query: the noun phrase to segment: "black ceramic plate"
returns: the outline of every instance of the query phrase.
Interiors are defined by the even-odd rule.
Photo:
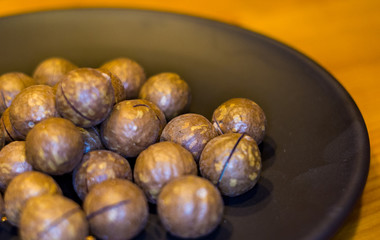
[[[4,18],[0,19],[0,74],[11,71],[22,71],[30,74],[40,61],[51,56],[62,56],[81,66],[96,67],[113,58],[125,56],[135,59],[145,67],[148,76],[165,71],[175,71],[187,80],[193,91],[193,102],[191,111],[202,114],[210,119],[213,111],[218,105],[232,97],[245,97],[256,101],[266,112],[268,120],[268,133],[261,146],[263,165],[262,177],[255,188],[242,196],[234,198],[225,198],[225,217],[219,228],[206,238],[213,239],[324,239],[330,237],[339,227],[362,192],[367,176],[369,164],[369,140],[361,114],[350,96],[332,76],[314,62],[298,52],[278,42],[261,35],[230,25],[198,18],[168,13],[136,10],[103,9],[44,12]],[[165,232],[152,208],[149,222],[145,231],[139,235],[137,239],[170,239],[174,238]],[[16,239],[17,231],[6,223],[0,223],[0,239]],[[60,181],[67,195],[72,196],[70,181],[64,183]]]

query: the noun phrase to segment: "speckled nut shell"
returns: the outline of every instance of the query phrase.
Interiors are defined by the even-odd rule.
[[[143,230],[147,223],[149,213],[148,212],[148,205],[144,194],[141,189],[131,182],[123,179],[110,179],[98,184],[94,186],[84,200],[83,207],[90,225],[91,232],[100,239],[111,239],[115,240],[130,239],[138,235]]]
[[[134,169],[134,178],[135,182],[145,193],[149,202],[155,203],[158,195],[164,185],[170,180],[180,176],[192,174],[193,175],[197,175],[197,166],[190,152],[178,144],[173,142],[160,142],[150,146],[137,157]]]
[[[266,127],[266,117],[261,107],[251,100],[244,98],[234,98],[225,102],[219,106],[215,110],[212,117],[212,121],[214,126],[216,130],[220,132],[221,134],[234,132],[235,133],[245,133],[252,137],[259,144],[261,143],[265,135]]]
[[[42,84],[46,85],[53,86],[59,82],[64,76],[67,73],[72,70],[77,68],[77,66],[72,63],[68,60],[63,58],[53,57],[54,58],[50,58],[46,59],[40,63],[39,64],[36,68],[34,72],[33,77],[37,82],[37,84]]]
[[[91,152],[89,151],[104,149],[104,147],[101,141],[100,132],[96,127],[84,128],[78,127],[79,130],[82,136],[84,144],[84,153]]]
[[[157,207],[159,218],[167,231],[176,236],[184,238],[195,238],[207,235],[213,231],[220,223],[222,219],[224,206],[221,196],[216,187],[207,180],[196,176],[189,175],[176,178],[164,186],[159,196],[158,195]]]
[[[100,68],[107,69],[119,78],[123,84],[124,90],[126,95],[126,99],[132,99],[137,98],[139,92],[141,87],[146,80],[146,76],[143,67],[137,62],[125,57],[121,57],[109,61],[103,64]]]
[[[201,153],[204,147],[208,141],[217,136],[218,136],[218,132],[214,128],[210,121],[202,115],[190,113],[178,116],[172,119],[165,127],[160,137],[160,141],[172,141],[178,143],[191,152],[195,160],[198,162]]]
[[[51,87],[46,85],[33,85],[21,91],[15,98],[9,108],[9,115],[10,121],[14,129],[22,137],[21,141],[25,139],[28,132],[39,122],[45,119],[52,117],[58,117],[58,113],[55,106],[55,96]]]
[[[35,84],[35,80],[27,75],[23,73],[19,72],[9,72],[11,73],[6,73],[0,76],[0,114],[4,112],[5,109],[9,107],[14,98],[25,88]]]
[[[8,221],[15,226],[19,226],[20,215],[25,204],[28,200],[34,197],[46,194],[63,194],[58,184],[54,180],[53,178],[48,175],[39,172],[33,171],[29,171],[18,175],[11,181],[6,190],[4,197],[5,207],[5,211]]]
[[[116,74],[111,73],[108,69],[104,68],[99,68],[98,70],[105,74],[106,76],[110,78],[113,88],[115,96],[115,103],[117,103],[126,99],[127,96],[125,90],[124,92],[124,87],[122,82],[121,82],[120,78],[115,75]]]
[[[14,141],[5,146],[0,152],[0,191],[4,192],[8,185],[11,180],[18,175],[24,172],[32,170],[32,166],[26,161],[25,148],[25,141]]]
[[[202,152],[199,164],[200,171],[202,176],[208,179],[217,186],[223,195],[232,197],[240,195],[248,191],[254,187],[258,180],[261,172],[261,159],[260,152],[256,143],[253,138],[245,134],[233,133],[230,133],[221,135],[209,141]]]
[[[101,132],[102,141],[107,149],[114,151],[126,157],[136,157],[139,153],[158,140],[162,128],[162,121],[154,109],[150,106],[148,101],[139,99],[134,100],[125,100],[115,105],[109,117],[102,123]]]
[[[19,232],[22,240],[50,240],[55,239],[80,240],[84,240],[89,233],[89,229],[85,214],[79,205],[70,199],[60,195],[43,195],[31,199],[27,202],[21,215]]]
[[[107,117],[115,102],[115,98],[113,89],[110,78],[105,74],[96,69],[88,68],[79,68],[69,72],[61,81],[57,87],[56,102],[57,109],[61,116],[70,120],[78,126],[86,128],[99,124]]]
[[[1,117],[1,127],[0,125],[1,130],[3,133],[5,143],[8,143],[16,140],[20,140],[25,139],[22,135],[15,130],[10,121],[9,114],[9,108],[7,108],[4,112]]]
[[[32,165],[34,169],[39,170],[52,175],[59,175],[71,172],[75,166],[79,164],[83,155],[83,151],[84,145],[82,136],[78,128],[73,123],[66,119],[60,118],[50,118],[38,123],[29,133],[26,139],[26,151],[27,161]]]
[[[139,94],[139,98],[148,100],[152,102],[158,106],[164,113],[168,121],[173,118],[181,114],[186,112],[189,108],[191,103],[191,91],[189,86],[178,74],[174,73],[164,72],[150,77],[142,87]]]
[[[95,150],[97,151],[92,151],[84,155],[81,163],[78,167],[74,172],[73,177],[73,182],[74,188],[79,197],[83,200],[93,186],[108,179],[120,178],[125,179],[132,181],[132,171],[129,162],[124,158],[118,154],[114,152],[106,150]]]

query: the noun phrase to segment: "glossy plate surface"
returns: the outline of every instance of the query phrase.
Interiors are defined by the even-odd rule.
[[[261,35],[234,26],[199,18],[168,13],[137,10],[105,9],[83,9],[45,12],[9,17],[0,19],[0,74],[12,71],[21,71],[31,74],[38,63],[47,57],[58,56],[65,57],[81,67],[97,67],[106,61],[121,56],[131,57],[143,65],[148,76],[165,71],[175,72],[182,76],[192,88],[193,100],[191,111],[201,114],[210,119],[213,111],[218,105],[232,97],[246,97],[255,101],[265,110],[268,121],[268,133],[261,146],[263,165],[262,177],[254,189],[240,197],[224,199],[226,205],[224,222],[206,239],[324,239],[330,237],[339,227],[362,192],[368,172],[369,162],[369,140],[362,116],[350,96],[332,76],[317,64],[298,52],[278,42]],[[149,222],[145,231],[139,235],[137,239],[171,239],[175,238],[165,232],[152,208]],[[0,223],[0,239],[17,239],[17,230],[6,223]],[[58,178],[67,196],[73,196],[69,175]]]

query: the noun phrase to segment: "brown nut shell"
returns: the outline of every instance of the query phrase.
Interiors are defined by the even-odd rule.
[[[4,112],[6,108],[8,108],[15,97],[25,88],[35,84],[35,80],[27,75],[21,72],[9,72],[11,73],[6,73],[0,76],[0,114]]]
[[[32,170],[32,166],[26,161],[25,146],[25,141],[14,141],[5,146],[0,152],[0,191],[4,192],[11,180],[18,175],[24,172]]]
[[[261,155],[255,140],[246,134],[232,133],[227,133],[219,136],[209,141],[202,152],[199,163],[200,172],[202,176],[208,179],[217,186],[223,195],[232,197],[240,195],[248,191],[254,187],[258,180],[261,172]]]
[[[155,203],[158,195],[164,185],[172,179],[185,175],[197,175],[197,166],[190,152],[178,144],[173,142],[160,142],[150,146],[137,157],[134,169],[134,178],[135,182],[145,193],[149,202]]]
[[[63,194],[58,184],[54,180],[53,178],[48,175],[39,172],[33,171],[29,171],[18,175],[9,184],[4,196],[5,207],[5,211],[8,221],[15,226],[19,226],[20,215],[23,209],[26,202],[30,199],[34,197],[46,194]]]
[[[73,182],[74,188],[79,197],[83,200],[93,186],[108,179],[120,178],[125,179],[132,181],[132,171],[129,162],[124,158],[118,154],[114,152],[106,150],[95,150],[97,151],[92,151],[84,155],[81,163],[78,167],[74,172],[73,177]]]
[[[159,134],[160,136],[162,132],[167,123],[166,118],[164,114],[159,107],[155,104],[147,100],[139,99],[137,100],[140,101],[141,106],[146,106],[152,109],[155,113],[157,118],[160,122],[160,130]],[[159,139],[158,137],[157,141]]]
[[[9,117],[9,108],[7,108],[4,112],[1,117],[1,130],[3,133],[5,143],[8,143],[17,140],[21,140],[25,138],[18,132],[13,127]]]
[[[36,169],[52,175],[59,175],[71,172],[75,166],[79,164],[83,155],[84,144],[82,136],[79,130],[73,123],[66,119],[60,118],[50,118],[38,123],[29,133],[26,139],[26,151],[27,161]]]
[[[89,233],[89,229],[85,214],[79,205],[70,199],[60,195],[43,195],[31,199],[27,202],[21,215],[19,232],[22,239],[25,240],[33,240],[72,239],[84,240]]]
[[[142,87],[139,94],[139,98],[148,100],[152,102],[158,106],[164,113],[168,121],[177,116],[188,111],[191,103],[191,91],[189,86],[179,75],[175,73],[165,72],[150,77]]]
[[[253,101],[249,99],[243,98],[234,98],[225,102],[219,106],[215,110],[213,114],[212,121],[215,128],[218,131],[222,134],[227,133],[245,133],[252,137],[259,144],[261,143],[265,135],[266,129],[266,117],[264,112],[260,106]]]
[[[87,153],[91,151],[96,150],[104,149],[104,147],[101,141],[100,132],[96,127],[84,128],[78,127],[79,131],[81,132],[84,144],[84,153]]]
[[[139,99],[133,100],[125,100],[115,105],[109,117],[101,124],[101,134],[102,140],[106,148],[116,152],[126,157],[136,157],[139,153],[158,140],[162,128],[162,119],[159,118],[155,110],[150,106],[148,101]]]
[[[60,82],[57,88],[56,101],[57,110],[61,116],[72,121],[72,122],[78,126],[86,128],[99,124],[108,116],[115,102],[115,98],[113,88],[109,76],[95,69],[89,68],[79,68],[69,72]]]
[[[50,58],[46,59],[40,63],[39,63],[34,72],[33,77],[37,82],[37,84],[49,85],[51,87],[58,83],[64,76],[68,72],[77,68],[78,67],[68,60],[63,58],[53,57],[54,58]]]
[[[160,137],[160,141],[171,141],[179,144],[191,152],[195,160],[198,162],[202,151],[207,142],[218,135],[218,132],[214,128],[210,121],[202,115],[190,113],[178,116],[172,119],[165,127]]]
[[[144,194],[141,189],[131,182],[123,179],[109,179],[94,186],[84,200],[83,207],[89,222],[91,232],[96,236],[102,239],[111,239],[115,240],[130,239],[138,235],[143,230],[147,223],[149,213],[148,212],[148,205]]]
[[[98,70],[105,74],[108,78],[109,77],[114,91],[115,97],[115,103],[117,103],[126,99],[127,96],[125,90],[124,92],[124,87],[119,77],[118,77],[107,69],[105,68],[99,68]]]
[[[141,87],[146,81],[146,76],[143,68],[140,64],[133,60],[125,57],[121,57],[109,61],[103,64],[100,68],[108,70],[115,75],[120,79],[123,85],[125,94],[127,99],[132,99],[137,98],[139,92]]]
[[[184,238],[195,238],[207,235],[213,231],[220,223],[222,219],[224,206],[223,201],[219,192],[215,186],[207,180],[196,176],[189,175],[180,177],[174,179],[164,186],[159,196],[158,195],[157,208],[158,214],[161,222],[167,231],[176,236]]]
[[[24,140],[29,131],[38,123],[43,120],[52,117],[57,117],[58,113],[55,106],[55,96],[51,87],[46,85],[33,85],[21,91],[16,97],[9,108],[9,115],[10,121],[15,131],[19,133],[23,138],[20,140]]]

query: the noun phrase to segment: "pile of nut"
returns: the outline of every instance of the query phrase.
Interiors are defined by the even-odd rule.
[[[90,233],[100,239],[130,239],[138,235],[146,226],[149,214],[148,203],[156,204],[159,218],[164,228],[176,237],[193,238],[208,235],[219,225],[223,217],[223,204],[222,195],[232,197],[244,194],[255,186],[261,173],[261,156],[258,146],[265,136],[266,120],[264,112],[254,101],[243,98],[235,98],[228,100],[215,109],[211,121],[201,115],[188,112],[192,97],[189,85],[176,73],[159,73],[147,79],[143,68],[136,61],[123,57],[108,61],[98,68],[80,68],[64,58],[48,58],[36,67],[32,78],[21,72],[6,73],[0,76],[0,110],[1,116],[0,136],[4,142],[0,154],[0,190],[4,195],[4,201],[0,193],[0,210],[11,224],[18,227],[21,239],[85,239]],[[82,206],[64,196],[60,187],[50,175],[72,174],[72,184],[79,197],[83,202]]]

